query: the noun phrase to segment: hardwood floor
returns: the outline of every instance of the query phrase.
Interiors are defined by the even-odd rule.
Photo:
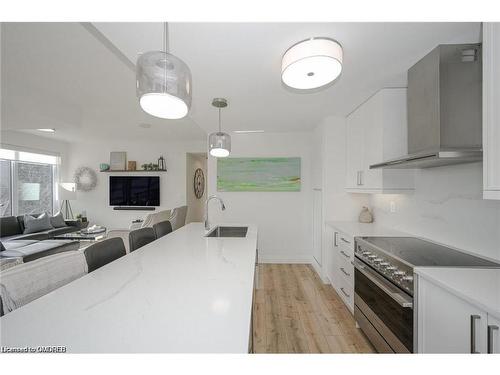
[[[301,264],[260,264],[253,314],[253,344],[255,353],[373,353],[374,349],[361,331],[355,327],[355,322],[352,315],[331,286],[323,284],[311,265]]]

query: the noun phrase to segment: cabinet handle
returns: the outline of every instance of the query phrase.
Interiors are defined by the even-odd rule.
[[[346,243],[348,244],[352,243],[351,242],[347,240],[343,237],[341,237],[341,240]]]
[[[340,269],[346,276],[350,277],[350,274],[348,272],[347,273],[343,267],[340,267]]]
[[[471,315],[470,318],[470,352],[473,354],[480,354],[480,353],[476,351],[476,326],[475,321],[480,319],[482,318],[478,315]]]
[[[495,325],[488,325],[487,338],[487,353],[490,354],[494,353],[494,347],[493,349],[494,343],[494,339],[493,332],[500,329],[499,328],[499,327]]]
[[[343,287],[340,288],[340,289],[344,295],[348,298],[350,298],[350,295],[347,293],[345,291]]]
[[[350,256],[347,254],[342,250],[339,252],[348,259],[350,259]]]
[[[337,247],[338,245],[338,232],[334,232],[334,246]]]
[[[359,172],[360,176],[360,185],[361,185],[365,184],[363,182],[363,171],[361,171]]]
[[[357,171],[357,186],[360,186],[361,185],[360,178],[360,171]]]

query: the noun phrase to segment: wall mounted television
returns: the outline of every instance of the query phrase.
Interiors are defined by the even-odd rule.
[[[109,202],[110,206],[146,207],[156,206],[160,205],[160,176],[110,176],[109,185]]]

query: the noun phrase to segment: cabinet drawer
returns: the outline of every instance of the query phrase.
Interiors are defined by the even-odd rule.
[[[354,306],[354,290],[353,286],[349,285],[345,278],[341,277],[340,277],[338,281],[338,285],[336,289],[338,294],[342,300],[344,302],[351,312],[353,312]]]
[[[351,249],[354,250],[354,239],[352,236],[338,230],[338,229],[334,228],[333,245],[335,247],[343,246],[347,249]]]
[[[339,244],[341,245],[337,247],[337,251],[339,255],[343,257],[352,261],[354,257],[354,249],[344,245],[345,244]]]
[[[348,257],[344,256],[341,252],[337,256],[338,259],[337,264],[337,272],[347,281],[350,286],[354,286],[354,267],[352,263],[352,257]]]

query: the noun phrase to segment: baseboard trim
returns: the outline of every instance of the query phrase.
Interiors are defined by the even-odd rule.
[[[317,261],[313,258],[312,265],[313,268],[320,278],[322,280],[323,284],[330,284],[330,283],[327,277],[323,273],[322,267],[319,265]]]

